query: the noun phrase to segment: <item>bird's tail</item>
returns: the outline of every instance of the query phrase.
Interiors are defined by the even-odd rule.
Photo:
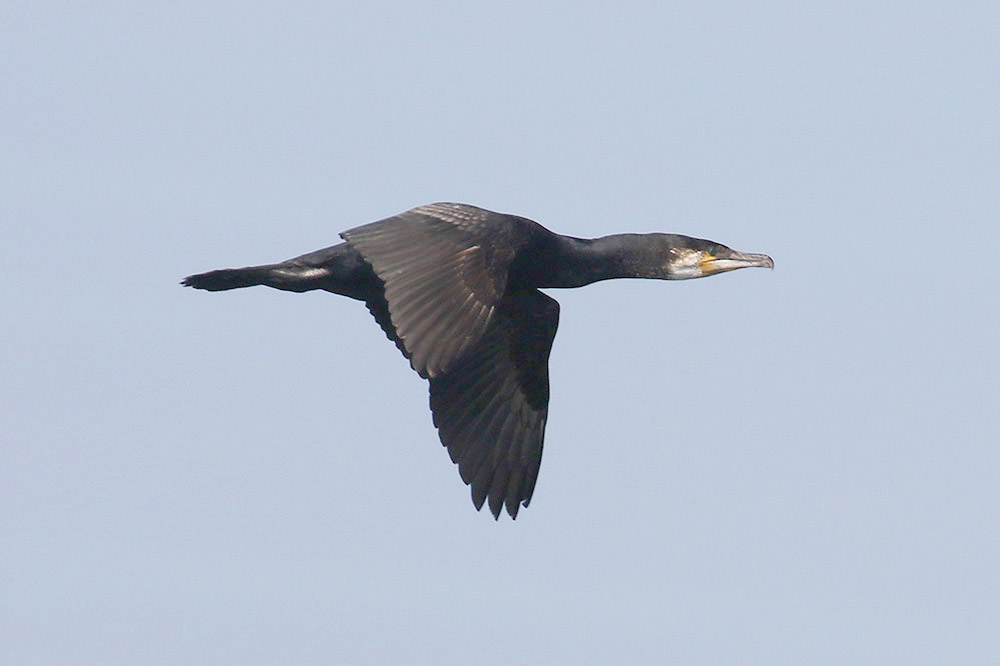
[[[260,285],[270,285],[274,281],[275,265],[261,266],[215,270],[186,277],[181,281],[182,285],[210,291],[221,291]]]

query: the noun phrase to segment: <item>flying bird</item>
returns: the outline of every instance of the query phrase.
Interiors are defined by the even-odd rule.
[[[512,519],[531,499],[540,466],[549,397],[548,359],[558,324],[559,304],[539,289],[579,287],[611,278],[693,279],[747,267],[774,268],[769,255],[737,252],[719,243],[675,234],[617,234],[589,240],[557,234],[529,219],[457,203],[433,203],[340,233],[345,242],[275,264],[206,272],[184,278],[180,284],[212,292],[259,285],[295,292],[323,290],[363,301],[390,340],[394,342],[418,374],[429,381],[430,407],[439,436],[472,496],[477,511],[486,503],[496,520],[504,507]]]

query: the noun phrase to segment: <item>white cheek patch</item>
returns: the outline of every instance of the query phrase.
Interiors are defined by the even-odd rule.
[[[677,280],[698,278],[703,276],[704,274],[701,267],[697,264],[685,265],[672,268],[669,279]]]

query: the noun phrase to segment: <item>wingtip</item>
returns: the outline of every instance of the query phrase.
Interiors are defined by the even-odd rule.
[[[477,490],[475,486],[470,484],[470,488],[473,505],[477,511],[481,511],[485,504],[489,510],[495,521],[499,521],[500,516],[504,507],[503,503],[497,505],[492,502],[487,503],[488,495],[488,490],[481,487]],[[516,506],[512,514],[509,505],[507,509],[512,518],[516,517],[517,510]]]
[[[520,502],[508,502],[506,505],[506,509],[508,514],[512,520],[516,520],[520,506]]]

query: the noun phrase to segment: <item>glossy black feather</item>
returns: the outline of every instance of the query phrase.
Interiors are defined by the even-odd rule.
[[[505,236],[509,225],[501,215],[473,207],[450,204],[432,204],[344,232],[342,236],[371,266],[384,285],[384,293],[397,337],[403,342],[414,370],[424,377],[433,377],[446,371],[485,331],[506,288],[508,269],[517,248],[497,242]]]
[[[504,504],[509,514],[515,516],[520,504],[526,506],[530,500],[541,459],[549,396],[548,359],[558,324],[559,307],[556,301],[536,290],[510,294],[501,302],[490,325],[476,344],[447,373],[430,379],[430,407],[442,441],[466,482],[470,484],[474,503],[480,507],[488,496],[492,514],[497,517]]]

